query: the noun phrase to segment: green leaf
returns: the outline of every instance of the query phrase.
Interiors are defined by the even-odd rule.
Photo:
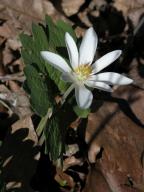
[[[89,109],[82,109],[77,106],[74,106],[73,109],[77,116],[81,117],[82,118],[87,118],[91,110]]]
[[[24,70],[25,73],[27,78],[26,84],[29,90],[31,105],[32,103],[32,107],[36,113],[42,117],[46,115],[48,108],[52,108],[54,104],[54,100],[52,97],[51,89],[49,85],[50,84],[47,78],[46,78],[40,74],[36,68],[32,65],[27,65]]]
[[[76,36],[74,31],[70,24],[63,22],[65,21],[59,20],[58,20],[56,24],[56,25],[58,28],[62,28],[60,29],[64,32],[63,33],[67,32],[72,36],[75,41],[76,41]]]
[[[32,37],[31,37],[27,35],[22,33],[21,35],[20,33],[20,38],[23,48],[22,46],[21,55],[23,60],[26,65],[31,64],[35,62],[36,64],[35,60],[35,57],[33,53],[33,46],[34,48],[33,43]]]
[[[48,125],[46,129],[45,129],[46,145],[46,153],[49,153],[51,160],[55,161],[59,158],[61,158],[62,153],[63,149],[62,138],[60,129],[59,125],[59,121],[57,117],[53,116],[48,122]]]
[[[55,52],[56,53],[60,55],[68,62],[69,62],[68,57],[68,55],[65,42],[65,33],[68,32],[75,38],[75,34],[73,29],[72,28],[69,24],[65,24],[64,22],[60,21],[55,24],[52,21],[50,17],[46,16],[46,21],[47,29],[46,31],[49,38],[49,51]],[[61,73],[57,70],[56,70],[47,63],[45,63],[46,69],[48,71],[49,75],[50,76],[53,81],[54,79],[55,84],[58,86],[59,90],[63,93],[65,92],[69,85],[60,79]]]
[[[45,32],[43,27],[39,25],[33,24],[32,26],[32,30],[33,36],[31,37],[25,34],[21,34],[20,37],[20,39],[22,43],[23,47],[21,53],[22,53],[22,57],[24,61],[25,64],[30,64],[35,63],[41,72],[45,72],[45,67],[44,62],[40,55],[40,51],[44,50],[48,50],[48,40]]]
[[[57,21],[58,22],[54,24],[52,21],[51,17],[47,16],[46,17],[46,27],[47,25],[46,31],[49,38],[48,37],[49,41],[49,50],[59,54],[66,59],[68,59],[68,57],[65,41],[65,34],[66,32],[70,33],[72,37],[73,37],[75,41],[76,40],[76,36],[74,31],[71,26],[71,25],[68,24],[62,21],[61,20]]]
[[[33,50],[33,42],[32,37],[27,35],[27,34],[22,33],[21,35],[20,33],[20,39],[24,49]]]
[[[60,123],[64,119],[59,116],[63,112],[57,113],[54,97],[58,90],[63,93],[64,93],[69,86],[68,84],[61,80],[61,73],[53,67],[48,63],[43,60],[40,54],[40,51],[46,51],[46,50],[54,52],[60,55],[69,63],[68,55],[65,42],[65,33],[68,32],[73,36],[74,40],[76,40],[76,37],[74,31],[70,25],[65,23],[62,21],[58,21],[54,24],[51,18],[47,16],[46,19],[46,26],[42,25],[32,24],[32,37],[25,34],[21,34],[20,37],[23,46],[21,51],[22,57],[26,66],[24,70],[26,77],[25,88],[29,94],[32,107],[37,114],[42,117],[41,122],[37,130],[43,141],[43,134],[46,139],[46,146],[47,151],[50,155],[51,159],[55,161],[56,160],[63,157],[61,157],[64,149],[64,144],[63,139],[65,136],[65,132],[66,128],[65,126],[68,122],[65,121],[61,127]],[[50,107],[54,110],[55,113],[48,121],[47,112]],[[68,113],[64,116],[67,118]],[[42,133],[43,129],[45,131]]]
[[[46,146],[46,150],[47,154],[49,151],[51,159],[55,161],[56,160],[57,160],[57,164],[59,167],[60,163],[62,166],[62,155],[64,151],[65,153],[65,143],[66,133],[67,129],[71,123],[72,122],[73,122],[76,117],[75,114],[72,109],[71,105],[70,105],[67,103],[65,103],[62,108],[59,108],[54,111],[53,112],[53,116],[48,120],[48,124],[46,130],[45,128]]]
[[[40,54],[40,51],[42,51],[46,50],[54,52],[61,55],[63,57],[69,62],[68,59],[68,54],[66,49],[65,40],[65,33],[68,32],[72,35],[75,40],[76,38],[74,31],[70,25],[62,21],[58,21],[55,25],[52,20],[49,16],[46,16],[46,26],[39,25],[33,24],[32,27],[32,36],[29,36],[25,34],[21,34],[20,37],[23,47],[21,51],[22,57],[24,61],[25,64],[31,64],[35,63],[41,73],[48,73],[49,77],[53,80],[55,84],[58,88],[61,93],[65,92],[69,85],[60,79],[61,74],[58,70],[53,68],[50,64],[43,60]]]

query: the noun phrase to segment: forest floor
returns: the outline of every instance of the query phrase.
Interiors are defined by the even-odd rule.
[[[1,165],[0,182],[1,191],[42,192],[52,191],[101,192],[144,192],[144,129],[144,43],[144,0],[75,0],[71,1],[67,0],[31,0],[27,1],[21,0],[0,0],[0,139],[1,143],[0,152]],[[83,154],[87,147],[87,154],[80,156],[80,154],[66,158],[64,163],[65,167],[63,172],[54,166],[47,156],[43,152],[43,147],[38,146],[38,138],[36,134],[35,129],[39,119],[32,111],[27,93],[23,89],[23,83],[25,79],[23,70],[25,66],[21,58],[21,44],[19,36],[22,32],[31,35],[31,29],[32,23],[43,23],[45,15],[51,16],[54,22],[60,19],[72,25],[78,37],[82,36],[87,28],[93,26],[99,37],[98,52],[99,56],[116,49],[122,49],[123,53],[119,61],[113,64],[110,68],[117,72],[125,74],[134,80],[134,84],[127,86],[115,87],[115,91],[111,95],[103,94],[99,98],[99,93],[95,95],[94,107],[93,111],[88,118],[86,130],[83,136],[84,140],[80,150]],[[76,136],[73,127],[71,127],[69,137],[72,142],[70,146],[71,150],[77,150],[79,140],[81,136],[73,141]],[[79,123],[79,118],[74,123]],[[61,183],[65,180],[67,184]]]

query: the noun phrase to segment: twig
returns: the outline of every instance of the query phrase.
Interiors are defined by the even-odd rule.
[[[5,107],[7,108],[10,115],[10,117],[13,113],[12,109],[2,100],[0,98],[0,103]]]
[[[0,81],[4,82],[7,81],[12,80],[16,80],[20,82],[24,82],[26,78],[25,77],[23,73],[24,72],[20,72],[15,74],[9,75],[0,76]]]

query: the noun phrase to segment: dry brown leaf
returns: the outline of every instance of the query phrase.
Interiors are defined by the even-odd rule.
[[[16,37],[12,39],[10,37],[7,41],[7,43],[9,48],[15,51],[18,50],[20,50],[21,46],[21,43]]]
[[[141,162],[141,156],[143,152],[144,140],[144,118],[143,114],[144,104],[143,100],[144,98],[144,92],[137,88],[130,86],[125,87],[120,87],[115,91],[113,95],[113,99],[111,98],[109,102],[104,101],[104,104],[95,114],[91,115],[91,119],[88,124],[86,136],[86,140],[89,144],[97,147],[97,145],[102,146],[104,149],[101,155],[99,163],[99,171],[107,182],[110,190],[117,192],[126,192],[130,189],[124,185],[128,174],[133,178],[135,183],[143,183],[143,170]],[[91,192],[95,191],[93,186],[96,186],[95,179],[92,183],[92,179],[88,181],[88,185],[92,185],[93,189],[90,189]],[[95,178],[95,174],[91,170],[91,174],[90,178]],[[96,168],[93,169],[97,172]]]
[[[38,139],[36,133],[34,129],[33,123],[30,116],[27,116],[22,119],[18,121],[12,125],[12,130],[11,134],[12,134],[16,131],[22,128],[29,128],[29,132],[27,136],[24,140],[28,140],[28,139],[32,140],[35,144],[36,146],[38,142]]]
[[[83,164],[83,160],[82,159],[78,159],[73,156],[66,158],[63,163],[63,171],[67,170],[69,167],[76,165],[82,165]]]
[[[40,156],[39,148],[37,145],[38,141],[37,136],[34,129],[32,121],[30,116],[26,116],[26,117],[20,120],[13,124],[7,135],[5,139],[5,141],[1,150],[1,156],[4,163],[3,166],[2,174],[6,183],[7,189],[11,189],[18,188],[22,191],[34,191],[29,187],[30,180],[34,173],[36,168],[36,166]]]
[[[3,65],[6,66],[6,65],[11,63],[13,61],[14,57],[14,56],[11,51],[8,47],[4,47],[6,48],[3,50]]]
[[[62,1],[61,5],[64,12],[67,16],[70,16],[76,14],[81,6],[82,6],[85,1],[83,0],[75,0],[71,1],[67,0],[62,0]]]
[[[96,161],[96,157],[99,152],[100,152],[101,148],[98,144],[94,143],[95,144],[91,144],[91,145],[88,152],[88,158],[90,163],[95,163]]]
[[[10,0],[1,0],[0,3],[0,7],[2,6],[3,8],[1,12],[0,13],[0,17],[6,20],[9,20],[9,23],[7,23],[8,27],[8,29],[13,30],[14,33],[15,31],[15,35],[11,34],[10,33],[10,37],[14,37],[24,30],[26,32],[24,33],[29,33],[31,30],[31,26],[32,22],[39,22],[43,21],[46,14],[52,17],[54,20],[59,19],[67,20],[64,16],[57,11],[51,2],[52,1],[44,0],[31,0],[27,1],[21,0],[15,0],[14,3]]]
[[[10,91],[6,86],[2,85],[0,85],[0,99],[7,103],[9,106],[9,107],[13,112],[14,113],[18,115],[20,119],[21,118],[22,118],[28,115],[31,115],[32,113],[30,104],[29,99],[26,93],[21,89],[18,90],[20,91],[14,92]]]
[[[121,10],[126,18],[129,17],[133,23],[135,27],[138,23],[138,22],[144,11],[144,0],[126,0],[128,1],[121,0],[117,0],[115,1],[114,2],[114,6],[119,10]]]
[[[86,184],[82,192],[111,192],[111,190],[110,190],[108,185],[104,177],[100,171],[93,167],[92,166],[89,172],[87,177]],[[114,192],[116,192],[115,190]]]
[[[28,97],[24,91],[20,91],[20,92],[15,93],[16,99],[16,105],[14,107],[14,112],[21,118],[29,114],[30,115],[32,115],[33,112],[31,110],[31,106],[29,102],[29,98]]]
[[[0,25],[0,36],[6,39],[10,37],[12,32],[11,28],[10,27],[6,21],[1,27]]]
[[[24,74],[22,73],[24,72],[19,72],[21,73],[17,73],[8,75],[0,75],[0,81],[5,82],[11,81],[15,81],[24,82],[25,78]],[[11,90],[13,90],[12,88]]]
[[[81,118],[78,117],[77,119],[70,124],[70,128],[77,129],[81,121]]]
[[[86,10],[85,10],[82,12],[78,13],[78,16],[83,23],[88,27],[91,27],[92,24],[91,23],[89,20],[88,16],[87,15],[89,11],[87,8]]]
[[[61,169],[57,168],[57,172],[55,176],[55,180],[61,185],[62,183],[66,182],[66,186],[69,186],[70,188],[74,188],[75,184],[75,183],[72,177],[62,171]]]
[[[72,145],[67,145],[65,155],[69,157],[70,156],[74,155],[75,153],[79,151],[79,146],[76,144],[70,144]]]
[[[90,2],[89,7],[91,10],[94,9],[95,6],[98,10],[101,6],[106,5],[106,1],[104,0],[94,0]]]

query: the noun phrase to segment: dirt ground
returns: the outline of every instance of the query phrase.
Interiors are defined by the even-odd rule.
[[[9,191],[34,192],[61,191],[66,192],[70,191],[96,192],[144,192],[144,129],[144,53],[144,0],[59,0],[0,0],[0,139],[1,143],[0,152],[1,165],[0,172],[0,182],[1,192]],[[99,37],[98,50],[97,54],[100,56],[115,49],[122,49],[123,53],[120,59],[117,63],[112,64],[111,69],[117,72],[125,74],[134,80],[133,84],[128,86],[114,87],[115,91],[111,95],[103,93],[100,96],[98,91],[94,92],[94,101],[93,108],[86,122],[76,119],[71,127],[68,131],[67,136],[71,142],[69,145],[72,155],[68,154],[64,161],[64,171],[55,167],[44,152],[43,146],[40,147],[35,129],[39,122],[39,118],[31,109],[29,95],[24,91],[23,86],[25,79],[23,70],[25,66],[21,58],[21,44],[19,36],[22,32],[31,35],[31,27],[32,23],[43,23],[45,15],[51,16],[54,22],[60,19],[72,25],[78,37],[82,36],[88,27],[93,26]],[[86,129],[83,134],[77,129],[72,128],[82,123],[85,123]]]

